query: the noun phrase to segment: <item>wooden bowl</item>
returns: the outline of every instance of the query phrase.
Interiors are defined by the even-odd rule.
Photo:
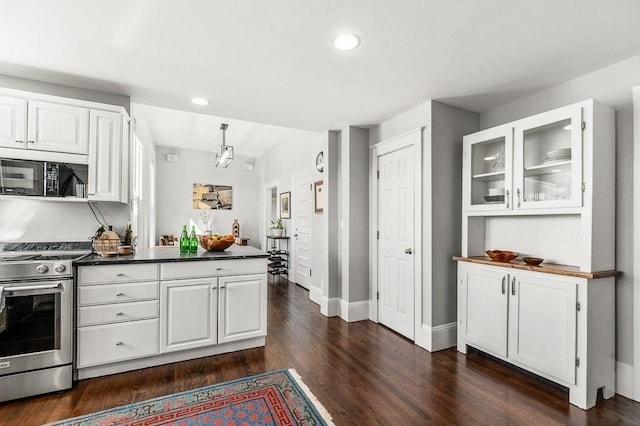
[[[491,259],[496,262],[507,263],[516,258],[519,254],[515,252],[510,251],[498,250],[487,250],[486,253]]]
[[[234,243],[234,238],[232,234],[225,235],[215,234],[210,235],[203,235],[199,236],[200,246],[205,250],[214,252],[217,251],[223,251]]]
[[[523,257],[522,260],[528,265],[532,266],[536,266],[540,265],[543,261],[544,260],[543,258],[531,257]]]

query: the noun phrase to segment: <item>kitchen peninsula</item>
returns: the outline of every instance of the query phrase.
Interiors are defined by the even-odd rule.
[[[141,250],[130,256],[106,257],[90,256],[76,262],[77,298],[77,352],[75,369],[77,380],[256,347],[264,346],[266,333],[266,254],[250,246],[235,246],[223,252],[204,252],[181,254],[176,247],[160,247]]]

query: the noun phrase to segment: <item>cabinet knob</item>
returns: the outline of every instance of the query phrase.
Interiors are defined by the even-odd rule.
[[[218,267],[217,266],[216,271],[221,271],[224,269],[222,267]]]

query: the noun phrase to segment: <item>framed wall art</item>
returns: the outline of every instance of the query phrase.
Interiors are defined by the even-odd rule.
[[[291,219],[291,192],[285,192],[280,194],[280,219]]]
[[[232,187],[225,185],[218,185],[194,183],[193,186],[193,208],[205,210],[212,209],[219,209],[230,210],[232,207]]]
[[[322,213],[323,211],[323,182],[322,180],[314,183],[314,200],[315,212],[318,213]]]

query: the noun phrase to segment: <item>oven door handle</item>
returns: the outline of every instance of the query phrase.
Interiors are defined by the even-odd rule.
[[[19,296],[40,295],[61,293],[65,290],[62,282],[58,282],[57,284],[32,285],[33,286],[22,286],[4,287],[3,292],[8,294],[6,296]]]

